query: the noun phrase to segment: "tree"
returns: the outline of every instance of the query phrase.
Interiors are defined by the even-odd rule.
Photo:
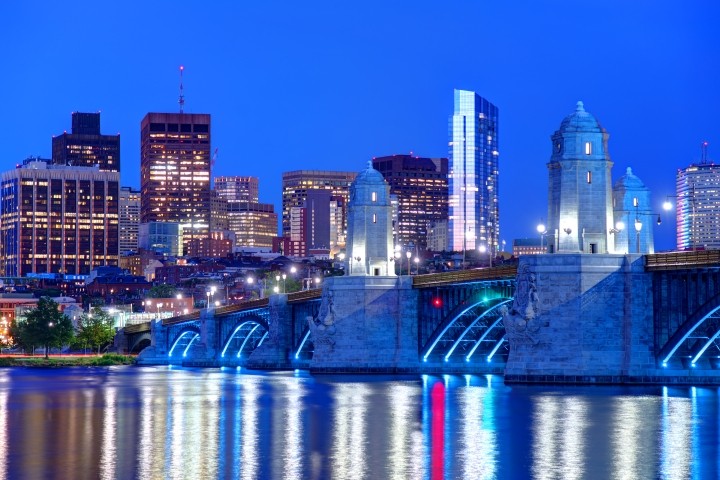
[[[15,330],[20,344],[26,347],[45,346],[45,358],[48,358],[50,347],[61,347],[71,341],[73,337],[73,328],[71,320],[59,310],[57,303],[47,297],[42,297],[35,308],[29,311],[23,320],[17,322]]]
[[[166,284],[159,284],[152,287],[148,292],[148,298],[170,298],[175,297],[177,290],[174,286]]]
[[[79,318],[76,336],[77,343],[84,346],[97,347],[97,352],[99,355],[101,347],[111,342],[115,336],[114,319],[100,308],[94,308],[91,313],[84,314]]]

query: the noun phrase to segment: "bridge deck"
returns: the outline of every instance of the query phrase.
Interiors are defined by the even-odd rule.
[[[517,272],[517,265],[504,265],[490,268],[482,268],[452,271],[440,273],[423,275],[418,275],[413,277],[413,288],[419,288],[434,287],[438,286],[486,280],[500,280],[515,279]]]
[[[645,256],[645,268],[649,271],[678,270],[706,267],[716,267],[720,266],[720,250],[703,250],[699,251],[670,252],[666,253],[650,254]]]

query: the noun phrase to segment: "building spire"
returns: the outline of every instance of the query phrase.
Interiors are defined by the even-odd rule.
[[[179,98],[178,102],[179,104],[180,109],[180,113],[183,113],[185,100],[184,97],[183,80],[183,76],[184,66],[181,65],[179,68],[180,77]]]

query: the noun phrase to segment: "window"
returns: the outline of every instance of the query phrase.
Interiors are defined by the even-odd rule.
[[[372,217],[372,221],[373,223],[377,223],[377,218],[376,214],[373,214]]]
[[[591,155],[592,153],[592,146],[591,142],[586,142],[585,145],[585,154],[587,155]]]
[[[633,199],[633,205],[634,207],[638,207],[639,204],[638,199],[639,198],[635,197]]]
[[[586,178],[587,183],[590,184],[592,183],[592,173],[591,171],[587,171]]]
[[[378,201],[377,200],[377,194],[376,192],[372,192],[371,195],[371,200],[374,202]]]

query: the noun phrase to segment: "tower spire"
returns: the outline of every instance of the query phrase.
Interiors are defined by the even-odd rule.
[[[179,68],[180,77],[179,96],[178,102],[179,104],[180,109],[180,113],[183,113],[184,105],[185,101],[184,97],[183,84],[183,76],[184,66],[181,65]]]
[[[707,164],[708,160],[707,158],[707,154],[708,142],[704,140],[701,144],[701,164]]]

